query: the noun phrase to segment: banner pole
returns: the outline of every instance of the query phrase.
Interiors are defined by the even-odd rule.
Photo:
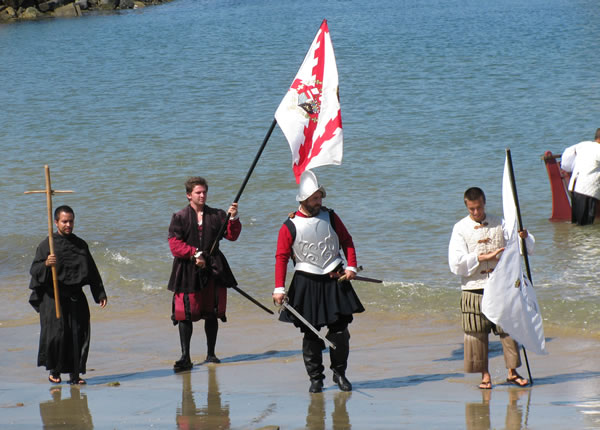
[[[237,203],[263,151],[277,123],[276,119],[274,119],[257,153],[250,168],[247,173],[245,178],[237,194],[234,199],[233,203]],[[217,235],[210,249],[209,255],[212,255],[218,243],[223,236],[231,215],[227,212],[225,221],[221,226]],[[261,304],[238,287],[233,287],[236,291],[249,300],[269,313],[273,314],[272,311]]]
[[[233,201],[234,204],[238,202],[257,163],[277,123],[276,119],[274,119],[258,151],[249,170],[248,171],[244,180],[238,192]],[[209,255],[212,255],[216,246],[221,238],[222,238],[231,215],[228,212],[226,218],[219,231],[212,245],[210,250]]]
[[[511,152],[509,148],[506,148],[506,157],[507,157],[509,173],[516,211],[517,212],[518,228],[519,232],[523,230],[523,226],[515,179],[512,161]],[[533,287],[533,281],[531,277],[531,273],[529,263],[527,250],[525,240],[519,236],[522,248],[525,266],[528,278]],[[534,382],[532,377],[525,347],[522,345],[523,352],[528,373],[530,383],[532,386]]]

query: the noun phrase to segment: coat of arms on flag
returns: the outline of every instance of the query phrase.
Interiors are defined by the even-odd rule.
[[[295,78],[275,113],[275,118],[289,143],[292,153],[294,174],[297,184],[304,170],[328,164],[341,165],[343,150],[343,139],[337,70],[333,48],[326,19],[321,25]]]

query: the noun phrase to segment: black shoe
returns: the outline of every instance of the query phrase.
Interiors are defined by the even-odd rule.
[[[213,363],[217,364],[221,363],[220,359],[219,359],[214,355],[207,355],[206,359],[205,359],[204,363]]]
[[[340,390],[348,392],[348,391],[352,391],[352,385],[345,376],[346,375],[335,373],[334,371],[333,379],[334,383],[335,383],[339,386]]]
[[[321,379],[313,379],[312,378],[311,383],[309,390],[310,393],[321,393],[323,390],[323,380]]]
[[[193,364],[189,358],[183,358],[175,362],[173,368],[175,372],[180,372],[190,370],[193,368]]]

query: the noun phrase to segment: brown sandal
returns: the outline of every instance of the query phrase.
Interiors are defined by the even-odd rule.
[[[492,385],[491,381],[483,381],[479,384],[478,388],[480,389],[484,389],[487,390],[492,389]]]
[[[528,385],[529,385],[529,381],[518,374],[517,374],[512,378],[508,378],[506,379],[507,383],[516,385],[516,386],[520,387],[524,387]]]
[[[74,385],[85,385],[87,382],[79,376],[75,374],[71,374],[70,377],[69,384]]]
[[[60,384],[62,381],[60,375],[60,373],[50,373],[48,379],[50,383],[56,384]]]

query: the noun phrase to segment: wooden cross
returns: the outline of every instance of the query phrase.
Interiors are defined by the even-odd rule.
[[[50,253],[54,255],[53,228],[52,203],[52,195],[56,193],[74,193],[70,190],[65,190],[61,191],[57,190],[52,190],[51,186],[49,165],[45,165],[45,175],[46,189],[44,190],[25,191],[24,194],[42,193],[46,193],[48,222],[48,232]],[[53,282],[56,316],[59,320],[61,316],[61,310],[56,267],[53,265],[51,268]]]

